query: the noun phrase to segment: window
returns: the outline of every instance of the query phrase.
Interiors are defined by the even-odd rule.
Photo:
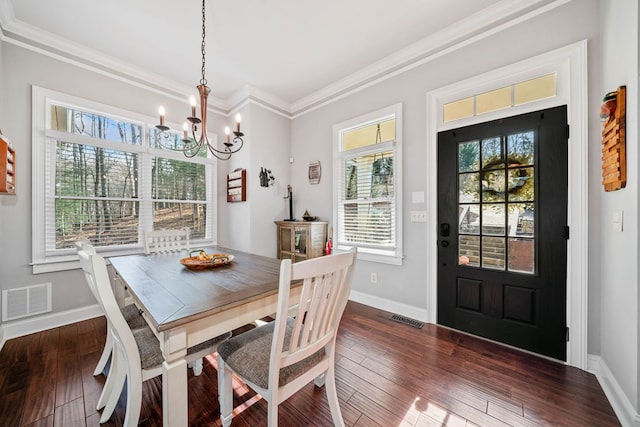
[[[74,268],[68,262],[76,259],[74,241],[83,238],[90,240],[100,252],[114,254],[140,251],[143,247],[142,236],[144,230],[189,227],[192,241],[213,241],[215,230],[213,226],[214,176],[214,160],[203,157],[186,158],[179,152],[165,149],[156,142],[156,131],[148,118],[135,114],[66,95],[34,87],[34,135],[33,142],[34,164],[33,257],[34,273]],[[178,132],[172,132],[170,139],[180,138]]]
[[[358,247],[359,258],[375,261],[400,265],[402,261],[401,228],[401,202],[402,153],[401,134],[402,112],[401,103],[393,106],[334,126],[334,198],[336,205],[334,209],[334,221],[336,232],[334,245],[338,248]]]

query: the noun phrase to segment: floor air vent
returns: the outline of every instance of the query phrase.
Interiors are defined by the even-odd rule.
[[[51,311],[51,283],[45,283],[27,287],[3,290],[2,295],[2,321],[8,321]]]
[[[393,314],[389,319],[397,322],[402,323],[415,328],[420,329],[424,326],[424,323],[419,321],[402,316],[401,315]]]

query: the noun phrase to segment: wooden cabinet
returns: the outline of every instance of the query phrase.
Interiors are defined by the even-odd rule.
[[[14,150],[0,135],[0,194],[8,194],[15,195],[15,185],[16,159]]]
[[[277,255],[279,259],[291,259],[295,262],[322,256],[327,238],[327,230],[328,222],[318,221],[276,221],[277,229]]]

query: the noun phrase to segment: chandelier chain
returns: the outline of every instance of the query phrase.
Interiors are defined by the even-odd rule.
[[[211,91],[207,84],[205,75],[206,53],[206,14],[205,10],[206,0],[202,0],[202,33],[201,50],[202,64],[201,69],[202,77],[197,88],[200,100],[200,118],[196,112],[196,98],[191,96],[191,114],[183,126],[183,136],[180,144],[175,134],[170,132],[170,127],[165,124],[165,111],[163,107],[159,108],[160,122],[156,127],[157,131],[156,136],[157,143],[168,149],[182,152],[186,157],[191,158],[199,155],[204,156],[207,151],[212,156],[220,160],[228,160],[235,153],[242,149],[244,142],[243,138],[244,134],[241,130],[240,124],[241,118],[239,112],[236,116],[236,128],[232,132],[227,125],[225,129],[226,141],[222,142],[223,147],[220,149],[214,146],[207,135],[207,100]],[[190,121],[190,136],[189,133],[189,125]]]
[[[205,46],[206,48],[205,41],[206,30],[205,23],[205,0],[203,0],[202,7],[202,40],[201,44],[202,64],[202,77],[199,84],[207,85],[207,81],[205,77],[205,57],[206,51]]]

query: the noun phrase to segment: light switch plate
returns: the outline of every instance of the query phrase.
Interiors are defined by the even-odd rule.
[[[410,221],[413,222],[427,222],[427,212],[425,211],[411,211],[410,216]]]

